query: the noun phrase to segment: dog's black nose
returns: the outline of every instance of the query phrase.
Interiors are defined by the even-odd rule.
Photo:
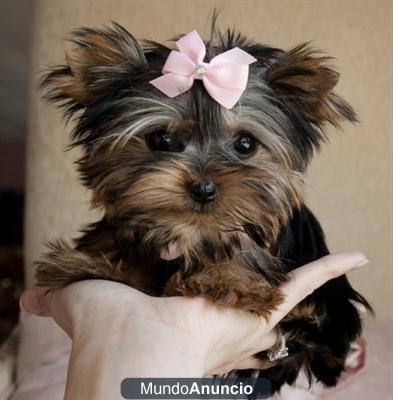
[[[217,192],[215,183],[211,181],[203,181],[201,182],[196,182],[190,185],[190,191],[193,199],[198,202],[202,204],[204,204],[213,201],[216,197]]]

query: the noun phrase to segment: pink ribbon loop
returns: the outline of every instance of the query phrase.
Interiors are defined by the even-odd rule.
[[[196,31],[192,31],[177,41],[176,44],[177,50],[172,51],[169,55],[162,70],[163,75],[149,82],[171,99],[189,90],[193,86],[195,79],[201,80],[210,96],[220,104],[228,109],[232,108],[237,102],[246,88],[248,79],[249,69],[249,64],[253,63],[257,61],[253,56],[237,47],[222,53],[213,58],[209,64],[203,61],[206,54],[206,49],[202,40]]]

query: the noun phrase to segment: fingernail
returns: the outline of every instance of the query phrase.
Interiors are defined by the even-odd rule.
[[[355,262],[354,268],[360,268],[370,263],[370,261],[366,258],[365,257],[363,258],[359,261],[356,264]]]
[[[23,300],[23,293],[19,300],[19,306],[22,311],[27,312],[23,305],[22,298]]]
[[[361,314],[367,314],[367,310],[365,306],[362,304],[358,302],[353,300],[349,300],[358,311]]]

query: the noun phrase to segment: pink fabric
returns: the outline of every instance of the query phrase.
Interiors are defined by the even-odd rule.
[[[172,51],[168,57],[162,71],[163,75],[149,82],[169,97],[173,98],[189,90],[192,86],[195,79],[201,79],[207,91],[214,100],[228,109],[232,108],[240,98],[246,87],[248,79],[249,67],[248,65],[257,61],[254,57],[239,48],[235,48],[220,54],[215,57],[208,63],[203,61],[206,54],[206,49],[202,40],[196,31],[192,31],[177,41],[176,45],[179,51]]]
[[[50,318],[42,318],[28,314],[22,311],[20,315],[20,326],[21,330],[17,364],[17,388],[11,400],[59,400],[63,399],[65,384],[67,366],[71,347],[71,341],[58,325]]]

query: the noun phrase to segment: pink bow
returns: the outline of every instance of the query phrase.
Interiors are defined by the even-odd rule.
[[[169,97],[173,98],[189,90],[192,86],[196,78],[202,80],[207,91],[214,100],[228,109],[232,108],[240,98],[246,87],[248,78],[249,68],[249,64],[257,61],[254,57],[237,47],[220,54],[215,57],[208,63],[203,62],[206,54],[206,49],[202,40],[196,31],[192,31],[177,41],[176,46],[179,51],[171,51],[162,70],[163,75],[149,82]]]

